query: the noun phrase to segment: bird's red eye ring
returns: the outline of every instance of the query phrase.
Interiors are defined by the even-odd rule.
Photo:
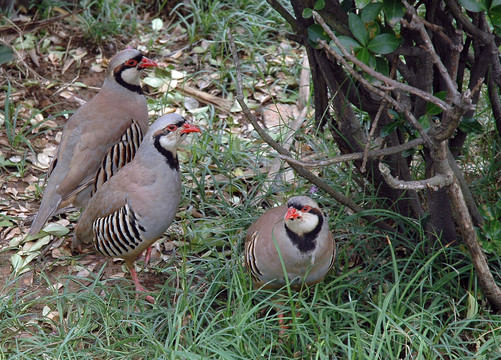
[[[177,126],[172,124],[171,124],[167,126],[167,130],[171,131],[171,132],[176,130],[177,128]]]
[[[127,66],[133,67],[137,66],[138,62],[138,61],[134,59],[130,59],[126,61],[125,64]]]
[[[309,206],[305,206],[300,210],[303,212],[309,212],[311,209],[311,207]]]

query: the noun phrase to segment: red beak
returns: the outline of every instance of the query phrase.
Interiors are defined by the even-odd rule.
[[[179,132],[182,134],[192,133],[193,132],[197,132],[201,133],[201,131],[197,126],[187,123],[186,123],[183,125],[183,129]]]
[[[143,56],[143,57],[138,67],[138,68],[142,69],[148,67],[158,67],[158,64],[154,62],[154,61],[147,58]]]
[[[296,219],[301,217],[297,210],[293,207],[289,207],[285,216],[285,221],[287,221],[291,219]]]

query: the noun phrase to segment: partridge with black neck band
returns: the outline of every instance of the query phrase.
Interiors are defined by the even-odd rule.
[[[181,196],[181,178],[177,153],[177,148],[188,133],[200,132],[199,128],[189,123],[179,114],[168,114],[159,118],[152,124],[141,145],[134,159],[120,170],[99,189],[92,198],[78,220],[75,236],[72,241],[72,248],[77,249],[86,243],[93,242],[96,251],[107,257],[115,257],[124,259],[133,279],[137,291],[144,291],[137,276],[134,265],[136,258],[159,238],[170,225],[175,216]],[[146,296],[146,301],[155,302],[151,296]]]
[[[245,265],[250,272],[255,287],[278,288],[285,286],[288,280],[292,288],[298,289],[304,285],[312,285],[322,280],[332,267],[335,256],[335,244],[332,234],[329,230],[327,220],[316,202],[307,196],[295,196],[288,201],[286,206],[275,207],[265,212],[247,231],[245,247]]]
[[[36,235],[42,228],[48,219],[61,209],[70,205],[77,207],[85,206],[91,195],[115,173],[133,158],[148,127],[148,115],[147,104],[140,85],[140,72],[147,67],[157,67],[156,63],[145,57],[138,50],[128,49],[116,54],[110,61],[102,88],[93,98],[79,108],[68,120],[63,130],[62,137],[55,157],[47,174],[48,182],[43,194],[42,202],[29,231],[28,236]]]

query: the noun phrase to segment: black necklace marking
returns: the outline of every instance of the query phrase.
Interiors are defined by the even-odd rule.
[[[177,153],[173,154],[171,151],[164,149],[160,143],[160,137],[165,136],[172,131],[165,129],[163,131],[159,131],[159,133],[155,136],[154,141],[154,146],[165,158],[167,163],[172,170],[179,171],[179,162],[177,157]],[[174,124],[178,130],[180,128],[186,123],[186,119],[182,118],[183,119]]]
[[[311,231],[302,235],[299,235],[288,228],[286,224],[284,223],[286,233],[291,240],[294,245],[298,248],[300,252],[306,253],[313,250],[316,246],[316,239],[322,227],[324,219],[322,214],[320,210],[316,208],[312,208],[309,212],[317,216],[318,218],[318,222],[315,228]],[[288,206],[292,206],[298,210],[302,210],[302,206],[297,204],[288,204]]]
[[[143,91],[140,85],[134,85],[126,82],[122,77],[122,72],[128,69],[133,68],[138,66],[141,61],[143,57],[143,54],[139,54],[135,57],[131,59],[138,61],[136,66],[130,66],[123,64],[119,66],[114,69],[114,77],[117,82],[118,83],[129,90],[133,92],[135,92],[141,95],[143,94]],[[138,68],[138,70],[142,70],[140,69]]]

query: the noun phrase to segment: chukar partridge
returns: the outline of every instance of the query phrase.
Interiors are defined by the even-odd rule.
[[[143,56],[141,52],[133,49],[128,49],[117,53],[110,61],[105,80],[99,92],[90,100],[79,108],[68,120],[64,128],[59,147],[47,174],[48,180],[39,209],[27,235],[36,235],[47,221],[58,210],[71,204],[77,207],[83,207],[94,192],[117,171],[133,158],[148,127],[148,115],[147,104],[140,85],[140,72],[145,68],[158,66],[155,62]]]
[[[286,206],[275,207],[267,211],[255,222],[251,225],[247,232],[245,247],[245,264],[251,275],[255,287],[274,288],[280,288],[286,285],[285,272],[292,288],[299,289],[303,284],[312,285],[322,280],[332,267],[335,256],[335,244],[332,234],[328,228],[327,218],[323,214],[316,202],[307,196],[295,196],[288,201]]]
[[[160,117],[152,124],[133,160],[127,164],[104,184],[93,196],[79,218],[72,242],[72,249],[80,248],[83,243],[93,242],[96,250],[106,257],[116,257],[124,259],[133,279],[137,291],[144,291],[135,272],[134,262],[141,253],[161,237],[174,219],[181,196],[181,177],[177,154],[177,148],[188,133],[200,132],[199,128],[189,123],[179,114],[168,114]],[[149,295],[146,299],[150,302],[155,302]]]

